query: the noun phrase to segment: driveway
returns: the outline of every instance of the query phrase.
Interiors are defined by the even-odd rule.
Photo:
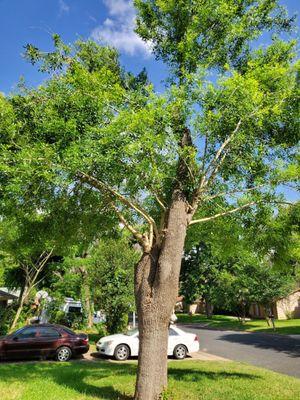
[[[300,335],[287,336],[258,333],[254,333],[231,331],[211,330],[196,324],[183,324],[179,326],[186,331],[196,333],[200,339],[200,351],[205,352],[236,361],[244,362],[292,376],[300,378]]]

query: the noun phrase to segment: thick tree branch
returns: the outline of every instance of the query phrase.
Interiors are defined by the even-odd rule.
[[[152,245],[153,238],[153,234],[150,233],[153,232],[152,227],[150,224],[150,229],[149,238],[148,238],[144,235],[143,235],[138,231],[129,223],[121,212],[113,202],[111,202],[110,205],[118,217],[120,221],[133,235],[138,241],[140,243],[144,250],[148,252]]]
[[[115,197],[128,207],[132,208],[136,211],[138,210],[137,207],[122,195],[115,191],[114,189],[93,177],[79,171],[77,175],[82,182],[89,183],[93,187],[101,191],[107,198],[109,207],[114,211],[117,216],[119,220],[132,234],[140,244],[143,247],[144,251],[148,251],[149,244],[150,238],[153,241],[151,233],[153,230],[152,224],[146,219],[150,226],[149,238],[143,235],[130,224],[122,213],[114,203],[113,197]],[[143,212],[144,219],[145,217]]]
[[[105,193],[108,193],[119,200],[125,205],[134,210],[146,220],[149,224],[153,230],[155,234],[158,238],[159,234],[156,224],[154,220],[141,206],[130,200],[105,183],[83,172],[78,171],[77,175],[79,179],[90,184],[92,186]]]
[[[157,194],[153,192],[155,198],[157,202],[161,207],[163,210],[164,211],[166,211],[166,207],[162,200],[160,198]]]

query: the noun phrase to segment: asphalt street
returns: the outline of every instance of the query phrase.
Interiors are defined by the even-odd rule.
[[[236,361],[244,362],[292,376],[300,378],[300,335],[286,336],[261,333],[252,333],[231,331],[212,330],[193,324],[180,325],[183,330],[195,333],[199,336],[200,342],[200,350],[205,352]]]

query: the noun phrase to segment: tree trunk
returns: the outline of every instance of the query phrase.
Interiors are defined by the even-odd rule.
[[[205,297],[205,309],[207,318],[212,318],[213,314],[213,308],[214,308],[212,304],[210,302],[208,297]]]
[[[88,328],[92,328],[93,326],[93,307],[91,299],[91,295],[90,288],[88,282],[85,282],[85,278],[84,276],[83,289],[83,298],[85,306],[85,310],[87,315],[87,324]]]
[[[245,324],[246,320],[246,306],[243,302],[242,311],[242,323]]]
[[[135,288],[136,302],[139,321],[139,334],[140,342],[138,366],[138,373],[136,385],[135,400],[157,400],[167,385],[167,360],[168,330],[170,319],[178,294],[180,267],[187,227],[189,221],[188,206],[184,196],[179,189],[174,191],[166,223],[165,235],[161,243],[156,243],[149,253],[144,253],[135,270]]]

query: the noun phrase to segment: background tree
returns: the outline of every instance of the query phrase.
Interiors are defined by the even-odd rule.
[[[297,258],[297,250],[299,246],[298,229],[299,231],[298,203],[292,207],[280,207],[276,214],[270,205],[266,205],[255,214],[247,210],[204,225],[198,225],[189,231],[186,242],[186,251],[183,259],[180,282],[181,292],[188,301],[209,297],[212,303],[220,309],[237,314],[243,320],[248,312],[250,304],[256,302],[264,306],[266,312],[277,299],[284,296],[297,286],[297,266],[299,262]]]
[[[121,69],[115,51],[89,42],[79,42],[72,48],[63,44],[58,36],[54,36],[55,50],[46,54],[30,44],[26,47],[28,60],[40,64],[40,69],[51,73],[50,79],[37,89],[27,90],[3,102],[8,114],[7,131],[1,145],[2,158],[0,166],[3,197],[6,205],[17,201],[26,207],[50,208],[59,201],[75,199],[74,204],[80,204],[83,196],[94,197],[89,207],[82,207],[84,213],[95,216],[104,212],[122,223],[142,246],[143,255],[135,270],[135,288],[140,334],[139,365],[135,399],[157,399],[167,384],[167,348],[169,319],[177,297],[181,258],[188,226],[206,222],[251,207],[255,210],[264,202],[278,202],[275,189],[278,181],[283,179],[281,171],[293,160],[299,131],[295,121],[297,114],[297,66],[294,62],[295,43],[274,39],[270,46],[258,50],[250,46],[266,31],[290,31],[293,22],[275,0],[262,0],[241,2],[217,0],[207,3],[187,1],[136,0],[137,16],[137,31],[143,39],[151,41],[154,53],[170,67],[169,87],[163,95],[156,95],[144,77],[132,78]],[[229,198],[226,207],[207,215],[203,204]],[[26,200],[31,197],[30,206]]]
[[[125,237],[117,239],[109,239],[100,241],[94,250],[92,255],[94,267],[91,271],[91,278],[94,288],[95,303],[99,309],[103,310],[106,316],[106,324],[108,332],[112,334],[122,332],[127,329],[128,323],[128,313],[135,312],[134,289],[134,267],[138,260],[140,255],[132,246]]]
[[[259,262],[259,260],[253,260],[251,265],[239,260],[235,260],[223,270],[219,277],[218,282],[215,288],[216,296],[215,300],[218,307],[223,307],[236,313],[242,322],[244,321],[251,304],[257,303],[264,307],[266,318],[269,324],[268,318],[273,306],[276,301],[290,293],[295,287],[296,283],[293,276],[284,272],[275,270],[268,264]]]
[[[184,295],[185,302],[189,304],[201,299],[205,301],[205,309],[207,317],[210,318],[213,313],[215,293],[217,286],[218,280],[224,266],[216,257],[214,258],[211,252],[210,246],[203,242],[201,242],[191,250],[185,254],[182,264],[180,279],[180,291],[182,295]]]

